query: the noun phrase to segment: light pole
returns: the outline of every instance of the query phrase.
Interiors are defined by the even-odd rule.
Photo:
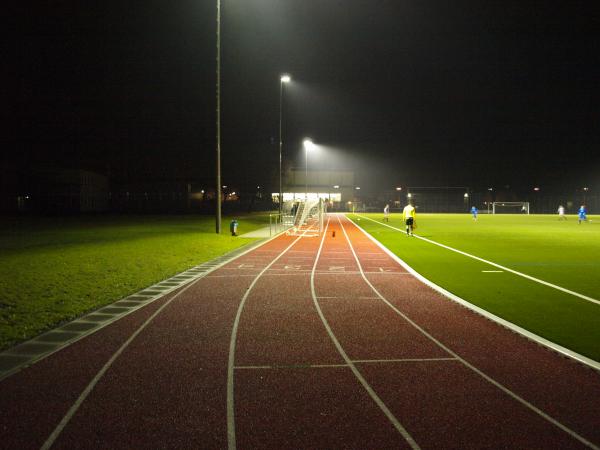
[[[283,200],[282,195],[282,108],[283,88],[283,84],[291,82],[291,76],[283,74],[280,78],[280,87],[279,110],[279,210],[280,218],[282,215]]]
[[[217,7],[216,48],[217,52],[216,59],[216,197],[215,195],[216,205],[215,217],[216,225],[216,233],[220,235],[221,229],[221,172],[220,149],[221,144],[220,123],[220,52],[221,4],[221,0],[217,0]]]
[[[313,149],[315,145],[312,141],[311,139],[304,139],[303,143],[305,150],[305,202],[307,201],[308,195],[308,152]]]

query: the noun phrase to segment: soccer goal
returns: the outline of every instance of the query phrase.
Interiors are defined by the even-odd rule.
[[[323,199],[316,200],[308,200],[304,202],[300,202],[297,210],[295,213],[293,226],[287,231],[287,235],[299,235],[309,237],[319,236],[323,232],[324,226],[324,220],[327,210],[327,206]]]
[[[529,202],[492,202],[492,214],[529,214]]]

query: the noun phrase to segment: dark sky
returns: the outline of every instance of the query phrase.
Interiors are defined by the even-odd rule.
[[[600,185],[600,17],[593,1],[543,1],[305,0],[222,0],[222,151],[224,183],[243,185],[268,184],[277,173],[278,156],[279,74],[288,71],[295,81],[284,90],[284,163],[303,165],[302,138],[308,136],[328,147],[313,164],[356,168],[360,184],[379,189],[400,185],[453,185],[479,187],[509,185],[526,189],[535,185],[560,189]],[[215,31],[216,1],[109,1],[101,2],[61,1],[6,12],[2,46],[7,77],[4,83],[4,161],[16,166],[55,165],[95,168],[122,178],[198,178],[210,183],[214,174],[215,132]]]

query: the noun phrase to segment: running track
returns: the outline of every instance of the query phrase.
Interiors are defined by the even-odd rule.
[[[188,286],[145,307],[0,382],[0,447],[14,449],[43,448],[359,448],[459,448],[563,449],[600,447],[600,374],[541,347],[448,300],[415,279],[343,216],[329,215],[327,232],[320,238],[281,236],[234,260]]]

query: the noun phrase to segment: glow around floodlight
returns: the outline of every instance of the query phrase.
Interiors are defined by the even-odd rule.
[[[281,76],[280,81],[283,83],[289,83],[291,80],[291,76],[287,74],[285,74]]]
[[[304,148],[308,151],[312,151],[316,147],[312,140],[308,138],[304,140],[303,143]]]

